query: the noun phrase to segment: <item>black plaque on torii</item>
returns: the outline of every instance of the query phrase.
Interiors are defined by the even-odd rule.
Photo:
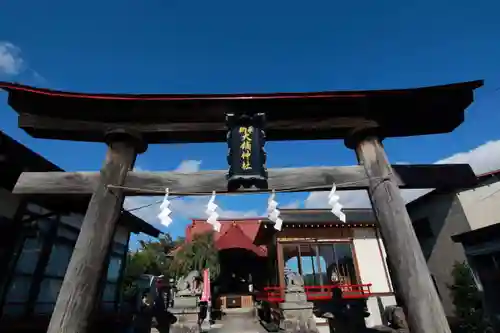
[[[229,191],[235,191],[241,187],[248,188],[255,187],[261,189],[268,189],[266,161],[267,157],[264,149],[266,137],[264,129],[265,127],[265,113],[257,113],[255,114],[243,114],[239,115],[231,114],[226,114],[226,123],[228,130],[227,134],[228,152],[227,160],[229,165],[229,171],[227,177]]]

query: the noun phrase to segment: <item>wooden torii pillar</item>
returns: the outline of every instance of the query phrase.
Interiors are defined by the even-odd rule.
[[[83,333],[87,331],[90,316],[94,308],[108,251],[122,209],[124,198],[123,191],[119,189],[110,189],[107,185],[115,185],[119,186],[123,184],[129,171],[133,168],[137,155],[146,151],[147,147],[138,134],[125,131],[114,131],[107,134],[108,149],[105,160],[100,172],[99,181],[94,191],[80,229],[79,235],[58,296],[48,329],[46,333]]]
[[[370,126],[354,130],[352,134],[345,142],[347,147],[355,150],[359,164],[363,166],[369,179],[369,185],[368,192],[372,207],[378,222],[384,244],[388,254],[388,259],[394,270],[393,277],[396,281],[397,291],[405,304],[407,316],[412,333],[423,333],[428,332],[451,333],[449,325],[437,291],[433,282],[424,256],[415,232],[399,187],[395,178],[395,173],[389,162],[376,127]]]
[[[269,188],[277,190],[316,191],[329,190],[334,182],[342,189],[367,189],[377,217],[399,291],[405,303],[412,333],[446,333],[450,331],[400,192],[400,188],[427,188],[452,189],[475,185],[476,178],[469,165],[417,165],[391,166],[381,144],[381,138],[443,133],[450,132],[463,122],[465,108],[473,101],[473,90],[483,85],[482,80],[449,85],[401,90],[288,94],[211,95],[139,95],[83,94],[56,91],[0,82],[0,88],[9,91],[9,103],[19,114],[19,126],[35,137],[42,138],[108,143],[107,157],[101,172],[47,173],[22,173],[13,193],[28,195],[73,194],[93,194],[51,320],[48,333],[85,333],[96,297],[100,274],[118,215],[121,211],[124,195],[162,195],[166,186],[175,194],[204,195],[213,191],[227,192],[226,170],[200,172],[193,174],[170,172],[130,172],[137,154],[146,150],[146,144],[169,143],[222,142],[226,139],[225,113],[266,112],[268,119],[266,128],[267,140],[346,139],[346,145],[356,150],[360,166],[269,169]],[[400,110],[407,108],[408,112],[402,115]],[[240,193],[257,192],[242,189]]]

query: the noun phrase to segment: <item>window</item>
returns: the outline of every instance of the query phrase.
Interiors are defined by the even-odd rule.
[[[328,284],[335,279],[339,281],[343,284],[357,284],[357,280],[353,257],[351,243],[336,243],[334,244],[324,244],[318,245],[319,251],[319,255],[323,258],[324,265],[322,270],[324,279]]]
[[[302,272],[301,273],[304,279],[304,284],[307,286],[315,286],[323,284],[322,283],[320,264],[317,247],[316,245],[303,244],[298,246],[301,263]]]
[[[20,316],[24,315],[27,308],[27,304],[29,300],[30,291],[34,282],[33,275],[38,265],[41,258],[42,249],[46,240],[55,221],[49,218],[40,217],[28,228],[23,230],[24,236],[17,251],[17,256],[12,276],[9,284],[6,290],[5,299],[5,303],[3,309],[4,314],[10,316]],[[35,205],[30,205],[30,209],[32,213],[39,214],[38,210],[43,209]]]
[[[425,258],[428,259],[432,252],[434,245],[434,234],[430,222],[428,218],[417,219],[413,224],[413,227],[418,240]]]
[[[22,276],[17,275],[13,277],[6,295],[6,303],[24,303],[28,301],[30,286],[31,288],[32,277]]]
[[[64,277],[66,271],[70,261],[73,250],[73,246],[71,244],[57,243],[53,244],[49,260],[46,267],[45,271],[45,275],[60,278]]]
[[[120,277],[122,270],[123,263],[123,259],[127,250],[126,245],[120,244],[115,242],[112,247],[112,251],[109,260],[108,267],[106,275],[106,281],[102,292],[101,301],[101,306],[103,310],[108,311],[112,311],[116,309],[117,305],[120,300],[120,283]]]
[[[41,283],[40,287],[40,291],[37,298],[34,309],[35,313],[42,314],[47,314],[52,312],[55,306],[56,301],[63,281],[62,279],[53,279],[45,278]]]
[[[109,282],[116,283],[118,280],[120,273],[122,262],[122,257],[121,255],[119,256],[114,256],[110,258],[108,269],[107,277],[107,281]]]
[[[117,296],[119,285],[119,279],[121,271],[123,255],[118,255],[113,253],[110,258],[106,277],[106,281],[104,287],[101,298],[102,308],[105,310],[113,310],[116,306],[119,300]]]
[[[75,229],[69,228],[63,225],[59,225],[57,232],[57,236],[52,246],[49,259],[45,268],[40,287],[40,290],[37,297],[34,308],[34,312],[38,314],[47,314],[52,312],[54,307],[68,266],[70,261],[76,239],[79,231]]]
[[[500,297],[500,252],[493,252],[491,253],[483,254],[471,256],[470,259],[471,264],[475,271],[482,287],[484,299],[490,312],[497,316],[500,315],[500,304],[498,300]]]
[[[414,229],[417,237],[419,241],[424,241],[430,238],[433,238],[434,236],[430,223],[429,219],[427,218],[421,218],[423,219],[416,220],[413,224]]]
[[[34,270],[35,270],[41,253],[43,242],[42,238],[36,237],[38,238],[26,238],[22,247],[21,252],[17,260],[15,269],[15,273],[33,274]]]
[[[297,244],[292,244],[288,243],[283,245],[283,255],[285,263],[285,270],[295,272],[302,276],[306,286],[314,286],[327,285],[331,284],[332,277],[344,284],[357,284],[357,278],[352,251],[352,244],[348,242],[328,243],[319,243]]]

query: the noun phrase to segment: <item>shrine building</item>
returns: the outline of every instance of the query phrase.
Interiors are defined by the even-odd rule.
[[[309,210],[297,209],[283,209],[280,214],[284,221],[282,231],[275,230],[272,222],[264,218],[254,218],[227,220],[221,220],[221,232],[214,232],[215,247],[219,250],[221,271],[215,284],[218,290],[216,294],[217,302],[223,311],[235,308],[253,308],[255,300],[265,304],[270,308],[270,320],[276,320],[279,315],[279,303],[283,301],[283,292],[285,288],[285,275],[287,270],[296,272],[303,277],[308,300],[314,302],[325,302],[331,298],[329,277],[334,271],[341,282],[345,298],[356,299],[366,299],[370,315],[366,320],[368,326],[372,326],[382,324],[381,313],[384,307],[397,304],[387,265],[385,249],[381,239],[376,220],[371,209],[345,209],[346,223],[342,222],[328,210],[320,209]],[[195,235],[212,231],[212,226],[205,221],[195,219],[186,229],[186,242],[191,241]],[[326,319],[316,318],[318,326],[326,325]]]

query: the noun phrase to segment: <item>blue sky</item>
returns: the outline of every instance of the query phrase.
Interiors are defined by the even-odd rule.
[[[386,146],[391,162],[432,163],[454,155],[454,160],[470,161],[477,170],[500,168],[500,158],[494,160],[492,150],[500,151],[498,125],[500,121],[500,20],[500,2],[494,0],[469,2],[463,1],[295,1],[141,1],[115,0],[82,2],[17,0],[2,2],[0,14],[0,79],[56,89],[87,92],[166,93],[218,93],[341,90],[412,87],[479,79],[485,79],[486,85],[478,92],[475,104],[469,108],[465,123],[452,134],[388,140]],[[0,129],[67,170],[98,170],[106,150],[104,145],[32,139],[18,128],[15,113],[7,107],[6,94],[0,92]],[[140,168],[151,170],[173,170],[181,164],[189,169],[226,169],[226,144],[154,145],[136,162]],[[274,142],[267,145],[270,167],[356,164],[355,156],[338,141],[314,142]],[[218,197],[219,204],[230,215],[261,214],[265,209],[266,197],[257,195]],[[173,225],[168,229],[175,235],[182,234],[190,213],[200,211],[201,200],[186,200],[178,206]],[[278,195],[278,201],[284,205],[296,204],[318,207],[325,204],[306,194]],[[141,213],[153,223],[157,208]],[[140,204],[151,199],[141,199],[128,204]],[[352,198],[345,197],[346,202],[351,203]]]

